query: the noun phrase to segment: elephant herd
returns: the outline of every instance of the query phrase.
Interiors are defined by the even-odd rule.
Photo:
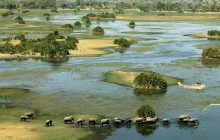
[[[107,126],[111,127],[109,126],[113,125],[118,127],[123,126],[128,126],[132,124],[139,125],[154,125],[158,123],[159,122],[159,118],[157,117],[149,117],[143,118],[145,117],[140,117],[132,120],[130,119],[125,119],[115,118],[111,120],[112,119],[107,118],[98,120],[97,118],[90,118],[88,121],[87,125],[95,127],[96,126],[102,127]],[[178,118],[178,123],[184,124],[187,125],[194,124],[192,125],[197,125],[199,122],[197,118],[192,118],[188,115],[180,115]],[[82,127],[86,125],[86,120],[81,118],[74,121],[74,118],[71,116],[67,116],[69,117],[64,117],[63,121],[65,125],[66,124],[76,124],[77,127],[81,126]],[[36,117],[35,113],[29,112],[31,113],[26,113],[20,117],[20,121],[26,121],[29,119],[36,119]],[[161,121],[163,125],[168,125],[171,123],[170,119],[166,118],[165,118]],[[51,120],[46,120],[45,125],[45,127],[48,127],[53,126],[53,121]]]

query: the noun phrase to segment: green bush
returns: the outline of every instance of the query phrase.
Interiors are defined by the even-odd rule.
[[[115,39],[114,42],[114,44],[116,44],[120,46],[121,47],[125,48],[129,48],[133,43],[133,42],[128,40],[124,38],[118,38],[120,39]]]
[[[72,29],[74,29],[73,25],[69,24],[65,24],[61,26],[61,28]]]
[[[56,7],[54,8],[52,8],[51,11],[52,12],[58,13],[58,11]]]
[[[216,30],[211,30],[206,33],[210,36],[220,36],[220,31]]]
[[[46,19],[46,21],[50,21],[50,16],[47,16]]]
[[[21,11],[23,12],[21,13],[27,13],[31,11],[27,9],[26,9]]]
[[[83,22],[88,21],[86,20],[90,20],[88,16],[84,16],[81,18]]]
[[[86,27],[92,26],[91,25],[91,21],[90,20],[86,20],[85,23]]]
[[[44,13],[43,16],[50,16],[50,13]]]
[[[1,16],[6,17],[12,15],[14,15],[14,12],[10,11],[7,11],[1,14],[3,15]]]
[[[78,21],[74,23],[74,26],[78,28],[81,27],[81,23]]]
[[[22,17],[19,16],[15,18],[15,21],[20,24],[25,24],[25,22]]]
[[[104,29],[99,26],[95,27],[92,31],[92,34],[95,35],[104,35]]]
[[[209,48],[204,50],[203,51],[202,55],[203,59],[219,59],[220,57],[220,50],[218,49]]]
[[[133,21],[129,23],[129,26],[135,26],[136,25],[135,22],[133,22]]]
[[[164,16],[167,15],[163,12],[160,12],[159,11],[158,16]]]
[[[143,73],[139,74],[139,75],[135,77],[134,82],[136,86],[137,87],[145,89],[153,89],[151,90],[165,89],[163,90],[167,89],[167,82],[160,77],[161,76],[155,73],[145,74],[147,73]]]
[[[150,117],[155,117],[155,112],[153,108],[151,106],[147,105],[144,105],[137,110],[137,115],[140,117],[145,117],[143,118]]]

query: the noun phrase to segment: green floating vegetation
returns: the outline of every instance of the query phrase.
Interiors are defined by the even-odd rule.
[[[209,48],[204,50],[203,49],[202,58],[205,59],[220,59],[220,49],[218,48]]]
[[[18,88],[0,88],[0,98],[1,98],[11,99],[20,98],[27,94],[31,93],[32,92],[28,89]]]

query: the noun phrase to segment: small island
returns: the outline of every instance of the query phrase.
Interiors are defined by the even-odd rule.
[[[168,87],[166,86],[174,85],[179,81],[181,81],[181,79],[167,76],[161,75],[157,73],[148,71],[113,71],[105,74],[105,78],[104,81],[106,82],[113,83],[125,86],[129,86],[135,88],[155,89],[165,89]],[[152,79],[155,78],[159,81],[155,86],[151,85],[147,84],[149,83],[139,84],[139,82],[143,77],[145,78],[152,77]]]
[[[193,37],[202,38],[215,39],[220,39],[220,31],[216,30],[211,30],[206,33],[197,33],[192,35]]]

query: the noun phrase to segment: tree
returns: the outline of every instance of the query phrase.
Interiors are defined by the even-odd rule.
[[[22,17],[19,16],[15,18],[15,21],[20,24],[25,24],[25,22]]]
[[[129,48],[132,44],[132,42],[124,38],[118,38],[120,39],[115,39],[114,42],[114,44],[116,44],[120,46],[121,47],[125,48]]]
[[[143,73],[139,74],[139,75],[135,77],[134,82],[137,87],[145,89],[149,89],[153,90],[158,89],[164,89],[164,91],[167,87],[167,82],[161,78],[158,74],[154,73],[146,74],[147,73]]]
[[[95,27],[92,31],[92,34],[95,35],[104,35],[104,29],[99,26]]]
[[[78,21],[74,23],[74,25],[75,27],[80,28],[81,27],[81,23]]]
[[[143,118],[150,117],[155,117],[155,112],[153,108],[151,106],[147,105],[144,105],[137,110],[137,115],[140,117],[145,117]]]

